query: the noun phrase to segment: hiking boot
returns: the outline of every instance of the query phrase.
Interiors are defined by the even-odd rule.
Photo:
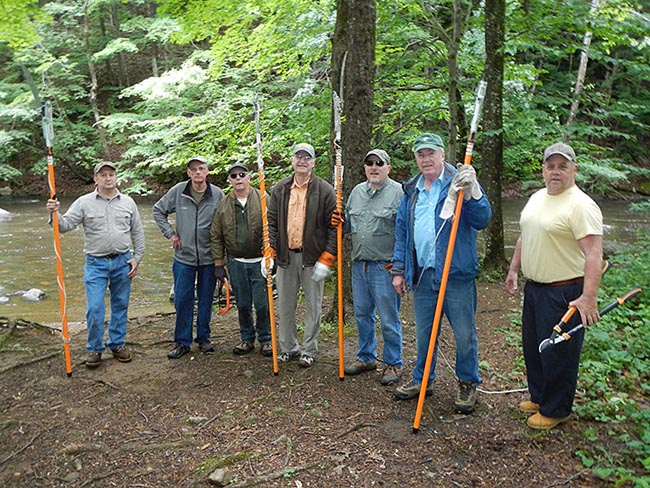
[[[476,385],[471,382],[458,379],[459,387],[457,395],[455,400],[454,407],[457,412],[464,414],[468,414],[473,412],[477,400],[476,389]]]
[[[536,403],[529,400],[520,403],[518,408],[521,412],[528,413],[537,413],[539,410],[539,404]]]
[[[125,346],[122,346],[115,349],[111,349],[114,358],[118,360],[120,362],[125,362],[123,363],[129,362],[133,359],[130,353]]]
[[[179,344],[175,344],[175,348],[168,352],[168,355],[167,355],[169,359],[177,359],[190,352],[190,347]]]
[[[344,373],[351,376],[356,375],[365,372],[372,371],[376,370],[377,366],[376,361],[368,362],[364,362],[357,360],[352,364],[344,367]]]
[[[101,363],[101,357],[102,353],[100,352],[89,352],[86,362],[86,367],[90,369],[92,369],[98,367]]]
[[[216,352],[214,347],[209,340],[199,342],[199,349],[201,353],[208,354]]]
[[[241,342],[233,348],[233,354],[241,356],[244,355],[248,354],[253,351],[254,351],[255,347],[253,343],[245,342]]]
[[[271,344],[263,344],[260,349],[260,354],[265,357],[270,357],[273,355],[273,351],[272,346]]]
[[[402,373],[402,367],[394,365],[388,365],[384,370],[380,382],[382,385],[387,386],[392,385],[398,382],[401,377]]]
[[[278,361],[281,363],[286,363],[293,360],[300,358],[300,354],[297,350],[293,352],[285,352],[281,353],[278,357]]]
[[[307,368],[311,367],[314,361],[314,357],[310,356],[306,354],[302,354],[299,359],[298,364],[300,367]]]
[[[414,398],[419,396],[421,387],[421,383],[416,382],[412,380],[407,383],[396,388],[393,393],[397,400],[405,400]],[[425,395],[429,396],[433,394],[433,386],[431,381],[427,386]]]
[[[553,428],[561,423],[568,421],[570,419],[570,415],[563,418],[551,418],[543,416],[541,413],[538,412],[533,415],[527,420],[527,425],[531,428],[539,430],[548,430]]]

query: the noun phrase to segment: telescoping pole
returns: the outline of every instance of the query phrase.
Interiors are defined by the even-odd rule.
[[[432,330],[423,375],[413,427],[413,433],[417,433],[419,429],[426,392],[429,375],[432,364],[432,360],[439,329],[439,324],[441,317],[448,279],[462,207],[464,199],[464,189],[458,191],[451,230],[443,269],[440,287],[432,326]],[[464,165],[471,165],[473,151],[474,139],[477,129],[486,89],[487,85],[486,81],[481,81],[478,87],[473,118],[471,122],[470,131],[464,161]]]
[[[270,325],[272,344],[273,369],[274,375],[278,375],[279,371],[277,353],[277,345],[273,293],[273,284],[272,267],[273,251],[270,246],[270,242],[267,209],[267,196],[265,187],[264,166],[264,161],[262,155],[262,146],[260,128],[260,106],[258,97],[255,98],[255,122],[257,153],[257,162],[259,179],[262,216],[263,240],[263,258],[265,263]]]
[[[66,310],[66,296],[60,242],[60,237],[58,219],[58,211],[55,210],[52,214],[52,222],[54,241],[55,256],[57,271],[57,282],[59,290],[60,306],[62,318],[62,332],[64,344],[65,363],[67,376],[71,378],[72,372],[69,335],[68,330]],[[43,131],[47,152],[48,180],[50,192],[50,199],[57,199],[55,180],[53,155],[52,146],[54,137],[52,119],[52,109],[50,101],[46,101],[42,108],[42,121]]]
[[[342,185],[343,173],[341,139],[341,124],[342,102],[337,93],[333,90],[333,102],[335,133],[334,147],[335,153],[335,173],[334,184],[336,195],[336,211],[340,216],[343,212],[343,198]],[[343,252],[342,239],[343,233],[342,224],[339,220],[337,227],[337,284],[338,306],[338,330],[339,352],[339,380],[344,381],[344,325],[343,302],[343,277],[342,256]]]

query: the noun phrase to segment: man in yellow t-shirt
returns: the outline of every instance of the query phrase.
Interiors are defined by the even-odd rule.
[[[575,153],[572,147],[563,143],[556,143],[545,149],[542,167],[545,187],[532,195],[522,211],[520,219],[521,234],[517,242],[505,285],[508,292],[513,295],[517,292],[518,272],[520,268],[526,279],[522,317],[522,339],[530,399],[519,404],[520,411],[533,414],[528,420],[529,427],[536,429],[550,429],[569,419],[575,394],[580,355],[584,336],[584,329],[576,333],[571,340],[538,352],[539,343],[551,335],[554,324],[558,323],[569,307],[576,306],[577,312],[568,323],[568,329],[580,323],[588,326],[598,321],[597,294],[601,274],[603,225],[601,212],[597,204],[575,185],[575,176],[578,170]]]

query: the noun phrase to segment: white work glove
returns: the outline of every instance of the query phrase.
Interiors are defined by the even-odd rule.
[[[453,216],[456,204],[458,190],[464,189],[464,200],[469,200],[470,198],[479,199],[483,196],[477,180],[474,168],[470,165],[459,164],[458,168],[458,172],[450,184],[447,196],[440,214],[441,219],[446,220]]]
[[[323,251],[319,257],[313,268],[312,279],[317,282],[324,280],[329,275],[331,266],[333,265],[337,257],[326,251]]]
[[[458,167],[458,172],[453,181],[452,180],[452,185],[456,184],[457,189],[464,189],[465,200],[472,198],[476,200],[480,199],[482,197],[482,193],[478,183],[475,170],[471,165],[459,164]]]
[[[268,274],[267,269],[266,262],[266,258],[264,258],[260,261],[261,265],[261,272],[262,276],[266,279]],[[272,272],[273,272],[274,264],[274,260],[273,258],[269,258],[269,265],[268,269]]]
[[[324,280],[330,273],[330,268],[327,266],[319,262],[316,262],[313,268],[312,279],[317,282]]]

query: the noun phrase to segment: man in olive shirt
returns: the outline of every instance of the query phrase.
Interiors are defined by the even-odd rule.
[[[384,150],[374,149],[367,153],[364,162],[367,181],[356,186],[350,194],[346,208],[345,231],[351,233],[353,248],[352,284],[355,320],[357,325],[359,342],[356,361],[345,368],[345,374],[354,375],[377,369],[376,313],[379,315],[384,343],[383,360],[385,366],[380,384],[390,385],[399,381],[402,369],[402,330],[399,315],[400,298],[393,287],[388,265],[393,256],[395,217],[403,192],[400,184],[389,178],[390,167],[390,157]]]
[[[86,314],[88,337],[87,349],[89,353],[86,365],[89,369],[101,365],[101,356],[105,347],[103,341],[106,305],[104,300],[107,287],[110,291],[110,315],[107,346],[119,362],[130,362],[132,357],[124,345],[127,325],[127,312],[130,296],[131,280],[135,276],[144,253],[145,243],[143,228],[136,204],[131,198],[120,193],[117,188],[116,168],[112,162],[99,162],[94,169],[95,191],[80,197],[72,203],[65,215],[58,214],[59,231],[63,233],[74,229],[81,224],[84,230],[84,250],[85,256],[84,279],[87,302]],[[60,204],[59,200],[49,199],[46,208],[51,212],[59,210]],[[133,254],[129,251],[132,244],[134,249]]]

